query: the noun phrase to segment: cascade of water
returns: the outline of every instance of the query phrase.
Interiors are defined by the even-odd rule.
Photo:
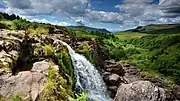
[[[77,81],[76,82],[76,89],[80,91],[78,92],[84,91],[88,92],[88,97],[90,101],[111,101],[111,99],[108,94],[106,88],[106,86],[101,76],[96,68],[83,56],[79,54],[75,53],[75,51],[66,43],[62,41],[60,42],[67,47],[69,51],[69,53],[71,57],[73,66],[74,66],[74,70],[76,77]]]

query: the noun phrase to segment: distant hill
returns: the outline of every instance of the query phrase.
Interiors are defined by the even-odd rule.
[[[68,26],[66,27],[71,28],[77,30],[81,29],[86,31],[90,32],[94,31],[92,32],[97,32],[95,31],[102,33],[112,33],[106,29],[101,29],[95,28],[84,26]]]
[[[180,33],[180,24],[150,24],[152,25],[143,26],[139,26],[135,29],[128,30],[125,32],[138,32],[142,33],[155,34],[173,34]]]

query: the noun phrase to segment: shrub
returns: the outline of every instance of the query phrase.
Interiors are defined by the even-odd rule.
[[[106,59],[113,59],[119,61],[121,59],[125,59],[126,57],[125,51],[124,50],[119,42],[119,40],[115,39],[109,39],[99,38],[98,42],[99,48],[100,48],[98,53],[101,54],[103,54],[103,57]]]
[[[110,52],[110,58],[113,59],[117,60],[117,61],[121,59],[126,57],[126,55],[124,49],[120,47],[116,47],[111,49],[110,50],[109,54]]]
[[[140,54],[140,52],[135,48],[129,48],[124,52],[129,56],[130,56],[134,54]]]
[[[4,17],[0,14],[0,20],[3,20]]]
[[[14,23],[15,28],[18,30],[26,30],[28,28],[29,24],[29,22],[27,22],[27,21],[22,19],[18,20],[17,19],[13,21]]]

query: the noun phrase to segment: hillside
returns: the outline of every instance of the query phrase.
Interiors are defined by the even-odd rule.
[[[151,24],[153,25],[141,26],[140,26],[135,29],[128,30],[127,32],[137,32],[141,33],[156,34],[173,34],[180,33],[180,24]]]
[[[119,37],[121,45],[124,47],[125,52],[127,55],[127,59],[124,60],[127,61],[132,64],[137,66],[142,69],[149,72],[151,71],[156,73],[148,73],[150,74],[157,75],[157,73],[159,73],[164,75],[165,76],[175,80],[175,82],[180,83],[179,81],[180,73],[180,67],[178,66],[179,62],[179,57],[180,49],[179,51],[180,37],[180,33],[172,34],[171,33],[167,34],[168,33],[155,34],[135,32],[125,31],[127,32],[122,32],[116,33],[116,36]],[[179,25],[169,25],[171,26],[166,25],[162,25],[164,27],[159,28],[159,29],[163,30],[161,29],[165,27],[167,28],[171,28]],[[157,25],[156,26],[157,28],[155,29],[158,29]],[[148,26],[149,27],[144,27],[146,28],[150,27]]]
[[[106,29],[101,29],[95,28],[84,26],[68,26],[66,27],[71,28],[77,30],[84,30],[88,32],[94,32],[105,33],[109,33],[111,32]]]

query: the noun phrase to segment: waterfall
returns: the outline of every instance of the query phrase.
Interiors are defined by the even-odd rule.
[[[74,67],[74,71],[76,76],[77,81],[76,82],[76,88],[79,92],[84,91],[88,92],[88,97],[89,101],[111,101],[111,99],[108,94],[106,88],[106,86],[101,76],[96,68],[83,56],[79,54],[75,53],[75,51],[66,43],[62,41],[61,42],[62,44],[68,47],[69,53],[71,57],[72,63]]]

